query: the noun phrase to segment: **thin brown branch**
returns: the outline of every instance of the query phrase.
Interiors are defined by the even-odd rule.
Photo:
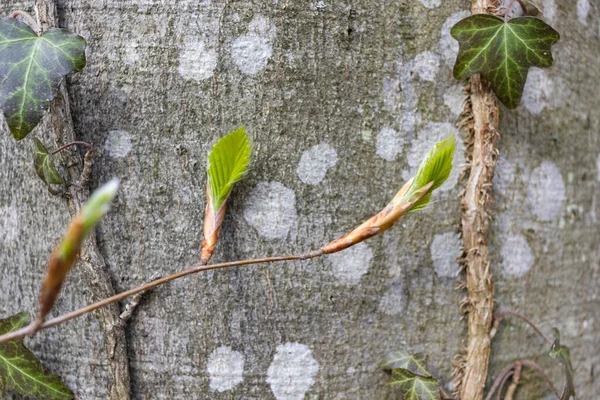
[[[99,301],[82,308],[55,318],[46,321],[40,325],[37,331],[46,329],[63,323],[129,297],[146,291],[171,281],[185,277],[199,272],[255,264],[267,263],[283,261],[304,260],[314,258],[323,255],[322,250],[318,250],[298,255],[292,255],[243,260],[209,265],[204,265],[200,262],[188,269],[163,278],[158,279],[140,286]],[[33,328],[33,324],[22,329],[0,336],[0,343],[4,343],[12,340],[21,339],[26,336],[30,336],[36,332]]]
[[[74,141],[64,145],[53,151],[52,150],[52,155],[56,154],[70,147],[78,145],[86,147],[88,150],[88,152],[93,152],[93,147],[89,143],[81,141]]]
[[[549,345],[552,345],[552,341],[549,340],[533,322],[523,315],[514,311],[508,310],[502,310],[504,311],[497,312],[494,316],[494,321],[501,321],[505,315],[509,315],[514,316],[522,320],[532,327],[537,334]]]
[[[498,390],[502,391],[504,384],[508,378],[513,372],[516,364],[510,364],[502,370],[494,382],[488,394],[484,400],[491,400],[494,393]]]
[[[522,362],[516,362],[512,377],[511,383],[508,388],[505,395],[504,400],[513,400],[517,388],[520,381],[522,368]],[[501,391],[499,391],[498,396],[498,400],[500,400],[501,395]]]

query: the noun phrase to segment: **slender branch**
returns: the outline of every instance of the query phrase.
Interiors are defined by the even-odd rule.
[[[501,400],[502,396],[502,392],[505,385],[509,378],[510,379],[512,377],[514,378],[516,370],[515,372],[515,369],[517,368],[513,368],[513,370],[512,370],[503,378],[497,391],[497,395],[496,400]]]
[[[504,384],[508,378],[513,372],[516,364],[510,364],[502,370],[494,382],[488,394],[484,400],[491,400],[493,395],[498,388],[501,391]]]
[[[41,31],[38,23],[37,22],[31,15],[24,11],[20,10],[15,10],[17,11],[12,12],[9,17],[12,18],[16,19],[16,18],[20,17],[26,20],[28,25],[39,35]]]
[[[514,316],[522,320],[531,326],[535,331],[548,345],[552,345],[552,341],[549,340],[539,329],[533,322],[523,315],[511,310],[504,310],[496,313],[494,316],[494,321],[501,321],[505,315],[509,315]]]
[[[88,152],[93,152],[94,149],[93,149],[92,145],[86,142],[80,141],[75,141],[68,143],[55,150],[51,152],[52,156],[68,148],[76,145],[80,145],[86,147],[88,150]]]
[[[31,336],[37,332],[60,324],[101,308],[105,306],[172,281],[193,274],[204,271],[220,269],[246,265],[296,260],[304,260],[314,258],[323,255],[322,250],[316,250],[304,254],[251,259],[208,265],[204,265],[200,262],[188,269],[174,274],[145,284],[110,297],[64,315],[48,320],[41,324],[37,330],[33,329],[33,325],[28,326],[19,330],[0,336],[0,343],[24,338],[26,336]]]
[[[512,381],[507,390],[504,400],[513,400],[517,388],[520,381],[522,368],[522,362],[516,362],[512,377]],[[501,389],[498,394],[497,399],[500,400],[501,396]]]

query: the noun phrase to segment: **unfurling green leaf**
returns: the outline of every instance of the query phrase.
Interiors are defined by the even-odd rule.
[[[558,32],[541,20],[533,17],[524,17],[514,18],[505,23],[503,19],[492,15],[478,14],[459,21],[451,30],[451,34],[459,43],[459,53],[454,69],[454,78],[462,79],[479,72],[490,84],[495,93],[502,103],[511,109],[516,108],[520,103],[529,68],[534,67],[549,68],[553,62],[551,46],[559,40],[560,36]]]
[[[389,354],[382,366],[384,370],[391,370],[392,374],[389,384],[400,389],[405,400],[439,400],[441,397],[441,384],[431,374],[427,368],[427,357],[421,353],[411,354],[403,350],[399,350]]]
[[[552,345],[549,355],[553,358],[558,360],[563,366],[566,378],[566,383],[560,400],[577,400],[574,382],[574,371],[571,362],[570,353],[568,348],[560,343],[560,332],[554,327],[553,332],[555,339]]]
[[[52,154],[51,156],[41,141],[34,137],[35,150],[34,159],[34,166],[37,174],[47,185],[54,184],[62,184],[63,181],[55,167]]]
[[[251,145],[243,127],[240,128],[221,138],[214,146],[208,157],[208,177],[210,193],[210,199],[213,211],[216,214],[223,203],[230,194],[234,184],[244,175],[247,170],[250,159],[251,149]]]
[[[8,391],[39,399],[73,399],[73,394],[55,374],[46,369],[33,353],[24,345],[21,339],[0,344],[0,389],[3,387]],[[15,331],[28,325],[30,317],[28,313],[19,313],[7,319],[0,320],[0,335]]]
[[[51,29],[38,36],[28,25],[15,19],[5,18],[0,21],[0,107],[4,112],[9,128],[15,139],[20,140],[27,136],[39,122],[51,101],[56,95],[61,79],[68,74],[82,70],[85,65],[85,55],[86,41],[82,37],[63,29]]]
[[[416,175],[411,185],[400,201],[407,201],[420,189],[429,183],[434,182],[429,194],[411,208],[410,212],[414,212],[423,209],[430,201],[432,192],[444,183],[448,178],[452,169],[452,165],[455,149],[455,137],[452,133],[448,138],[435,144],[426,158],[422,162]]]

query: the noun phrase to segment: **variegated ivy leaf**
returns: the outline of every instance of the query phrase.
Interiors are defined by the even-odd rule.
[[[415,192],[431,182],[434,182],[429,194],[413,207],[409,212],[414,212],[423,209],[430,201],[432,192],[444,183],[448,178],[452,169],[452,165],[455,149],[455,137],[452,133],[448,138],[435,144],[428,155],[421,164],[413,182],[403,198],[404,200],[409,199]]]
[[[0,106],[6,118],[9,128],[15,139],[20,140],[27,136],[38,124],[51,101],[56,95],[60,81],[65,75],[82,70],[85,65],[85,55],[86,41],[80,36],[63,29],[51,29],[38,36],[28,25],[15,19],[5,18],[0,21]]]
[[[519,105],[529,69],[533,67],[549,68],[553,62],[551,46],[559,40],[560,36],[558,32],[541,20],[533,17],[524,17],[514,18],[505,23],[503,19],[492,15],[478,14],[459,21],[451,30],[451,34],[459,43],[459,53],[454,69],[454,77],[460,80],[479,72],[490,84],[496,95],[504,105],[511,109],[515,108]]]
[[[574,371],[571,362],[570,353],[568,348],[560,343],[560,332],[554,327],[553,332],[555,339],[552,345],[549,355],[553,358],[558,360],[562,364],[566,378],[566,383],[560,400],[577,400],[574,382]]]
[[[388,354],[385,361],[382,366],[383,370],[405,369],[425,377],[430,377],[431,375],[427,369],[427,356],[421,353],[411,354],[403,350],[398,350]]]
[[[213,147],[208,158],[208,177],[210,193],[210,199],[213,211],[216,214],[231,192],[233,185],[247,172],[251,151],[251,145],[243,127],[240,128],[221,138]]]
[[[388,354],[386,360],[383,364],[383,369],[392,371],[392,377],[389,382],[390,386],[400,389],[404,400],[441,400],[441,386],[438,380],[435,379],[428,370],[427,365],[427,357],[421,353],[411,354],[403,350],[399,350]]]
[[[53,157],[47,150],[43,143],[36,138],[34,138],[35,151],[34,158],[34,167],[37,174],[47,185],[54,184],[62,184],[63,181],[55,167]]]
[[[60,378],[45,368],[33,353],[24,345],[21,339],[0,344],[0,385],[7,391],[38,399],[73,399],[73,394],[64,384]],[[30,318],[29,314],[23,312],[6,319],[0,320],[0,335],[12,332],[28,325]]]

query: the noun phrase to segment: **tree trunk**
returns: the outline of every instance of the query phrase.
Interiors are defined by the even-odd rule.
[[[464,96],[451,71],[458,46],[448,34],[452,24],[469,15],[470,1],[411,0],[293,1],[59,0],[60,23],[88,39],[88,67],[68,80],[77,137],[95,146],[92,189],[114,176],[121,178],[120,196],[98,231],[98,242],[117,292],[182,269],[197,261],[202,238],[207,153],[219,137],[244,124],[255,146],[250,171],[233,192],[213,262],[312,250],[348,231],[384,206],[415,170],[431,144],[454,131]],[[160,287],[145,296],[126,328],[133,399],[397,399],[379,366],[386,352],[400,348],[428,353],[432,372],[451,390],[451,358],[462,350],[468,333],[457,307],[464,294],[454,290],[460,252],[458,178],[464,150],[459,147],[451,181],[443,186],[429,209],[409,216],[386,233],[337,255],[313,260],[209,272]],[[553,50],[556,64],[549,70],[532,69],[521,106],[515,112],[501,108],[499,154],[493,193],[495,214],[490,226],[489,252],[498,308],[517,310],[539,323],[545,334],[556,325],[571,350],[579,397],[592,399],[600,392],[600,382],[594,375],[600,363],[599,347],[600,229],[598,223],[600,187],[600,68],[599,10],[585,4],[544,0],[545,17],[563,36]],[[14,141],[2,123],[0,139],[0,317],[24,310],[34,312],[47,257],[68,225],[69,213],[62,200],[49,195],[32,168],[33,135],[50,147],[54,139],[39,130],[21,142]],[[83,399],[107,399],[109,372],[103,334],[94,315],[89,315],[38,334],[25,342]],[[522,357],[536,360],[561,387],[561,367],[546,355],[548,350],[527,326],[507,318],[493,341],[488,383],[509,363]],[[53,313],[57,315],[85,305],[91,298],[83,269],[75,267]],[[551,393],[543,381],[525,371],[515,399],[544,398]],[[32,11],[33,1],[2,0],[1,15],[16,9]]]

